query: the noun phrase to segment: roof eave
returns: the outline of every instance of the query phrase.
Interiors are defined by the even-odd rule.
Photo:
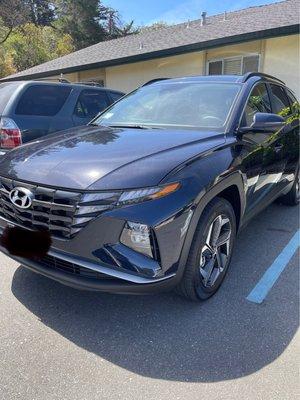
[[[115,66],[141,61],[145,61],[150,59],[159,58],[177,55],[219,47],[251,41],[289,35],[295,34],[299,33],[299,24],[296,24],[287,26],[247,33],[200,42],[167,49],[130,56],[112,60],[104,61],[77,66],[45,71],[37,73],[22,75],[15,77],[9,77],[1,79],[0,81],[12,81],[34,79],[44,78],[46,77],[63,73],[64,74],[86,70]]]

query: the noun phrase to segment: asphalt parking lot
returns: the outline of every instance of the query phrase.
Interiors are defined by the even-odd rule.
[[[298,229],[298,209],[274,204],[253,220],[239,237],[231,267],[223,286],[214,298],[203,304],[190,303],[171,293],[152,296],[120,296],[78,291],[61,285],[27,270],[0,254],[0,399],[44,400],[145,399],[230,399],[273,400],[294,399],[299,391],[298,374],[299,347],[296,342],[299,310],[299,280],[298,271],[299,259],[296,252],[263,302],[259,304],[246,300],[249,294]]]

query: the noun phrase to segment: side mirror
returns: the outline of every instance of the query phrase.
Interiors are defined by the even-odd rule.
[[[252,132],[268,132],[272,133],[277,131],[282,128],[285,124],[285,122],[284,118],[276,114],[268,113],[261,113],[259,112],[254,115],[253,122],[250,126],[246,127],[240,127],[239,130],[241,133]]]

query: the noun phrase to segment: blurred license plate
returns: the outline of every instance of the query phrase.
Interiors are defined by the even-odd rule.
[[[1,245],[6,248],[11,255],[25,258],[34,259],[41,258],[45,256],[48,252],[50,248],[51,244],[51,239],[50,234],[46,231],[33,231],[13,226],[8,225],[5,229],[1,238]]]

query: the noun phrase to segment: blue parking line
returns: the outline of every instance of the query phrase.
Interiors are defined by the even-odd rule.
[[[247,300],[258,304],[262,303],[265,298],[270,290],[273,286],[287,265],[297,249],[299,245],[299,236],[300,230],[298,230],[292,238],[265,273],[257,284],[247,297]]]

